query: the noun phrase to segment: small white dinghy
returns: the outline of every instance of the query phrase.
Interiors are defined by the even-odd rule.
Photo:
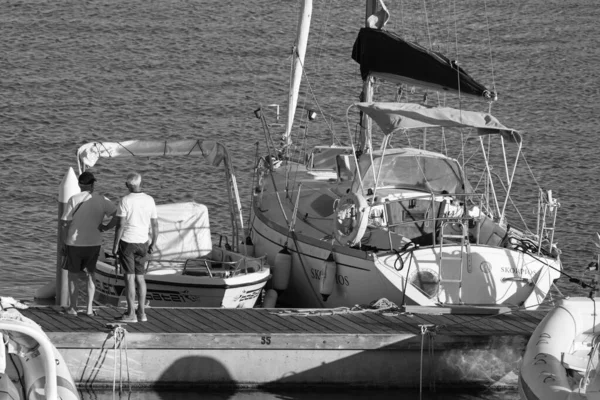
[[[600,343],[600,297],[577,297],[563,300],[543,319],[531,336],[524,355],[519,376],[519,392],[522,399],[530,400],[587,399],[600,399],[600,363],[598,350]]]
[[[192,202],[157,205],[159,232],[156,248],[148,263],[145,278],[147,286],[147,294],[146,298],[152,307],[203,307],[248,308],[254,307],[260,294],[270,277],[270,270],[265,258],[255,258],[225,248],[212,245],[208,210],[205,205]],[[95,277],[96,281],[96,302],[117,306],[125,301],[125,282],[123,274],[115,264],[115,258],[107,258],[98,261]]]
[[[2,339],[0,346],[0,399],[17,400],[31,400],[35,399],[58,400],[79,400],[79,395],[67,365],[62,357],[40,326],[19,312],[17,308],[26,308],[26,306],[9,297],[2,297],[0,313],[0,335]]]

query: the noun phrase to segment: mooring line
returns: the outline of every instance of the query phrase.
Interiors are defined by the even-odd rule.
[[[128,386],[129,392],[131,392],[131,383],[129,369],[127,347],[127,331],[120,323],[113,324],[111,323],[106,326],[112,327],[112,331],[108,334],[114,337],[114,355],[113,378],[113,400],[115,397],[116,392],[117,358],[119,359],[119,395],[123,394],[123,375],[122,371],[123,361],[123,347],[124,347],[127,376]],[[118,350],[118,358],[117,355],[117,348]]]

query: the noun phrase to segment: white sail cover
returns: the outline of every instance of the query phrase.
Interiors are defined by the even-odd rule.
[[[375,102],[364,102],[355,104],[359,109],[373,119],[387,136],[400,129],[409,129],[438,127],[476,128],[479,135],[500,134],[510,141],[520,143],[521,138],[518,132],[504,126],[491,114],[457,109],[446,107],[432,107],[411,103]]]
[[[99,158],[125,157],[180,156],[205,156],[212,165],[217,166],[226,156],[226,151],[219,143],[212,141],[202,141],[194,139],[187,140],[168,140],[164,141],[154,140],[132,140],[120,142],[94,142],[83,145],[78,149],[77,158],[80,173],[84,170],[95,165]]]

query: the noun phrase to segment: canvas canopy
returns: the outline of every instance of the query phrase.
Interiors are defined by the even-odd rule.
[[[164,141],[152,140],[132,140],[120,142],[94,142],[86,144],[80,147],[77,152],[77,159],[80,174],[83,170],[94,166],[99,158],[132,157],[173,156],[204,156],[213,166],[218,166],[221,161],[226,158],[226,151],[224,147],[215,141],[203,141],[192,139],[187,140],[168,140]]]
[[[364,102],[355,104],[359,109],[373,119],[384,133],[388,135],[400,129],[409,129],[438,127],[475,128],[479,135],[499,134],[509,141],[520,143],[521,138],[518,132],[506,127],[490,114],[456,109],[448,107],[433,107],[410,103],[376,102]]]
[[[243,221],[242,208],[232,163],[227,150],[221,143],[208,140],[202,141],[194,139],[186,140],[134,140],[118,142],[91,142],[80,147],[77,152],[77,160],[80,173],[94,166],[100,158],[139,157],[178,156],[203,156],[212,166],[219,166],[223,160],[226,177],[226,184],[228,192],[232,226],[232,239],[235,251],[238,241],[239,230],[243,230]]]

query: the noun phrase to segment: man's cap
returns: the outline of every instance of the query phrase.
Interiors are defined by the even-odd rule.
[[[94,176],[91,172],[85,171],[80,175],[78,179],[78,183],[82,185],[89,185],[96,181],[95,177]]]

